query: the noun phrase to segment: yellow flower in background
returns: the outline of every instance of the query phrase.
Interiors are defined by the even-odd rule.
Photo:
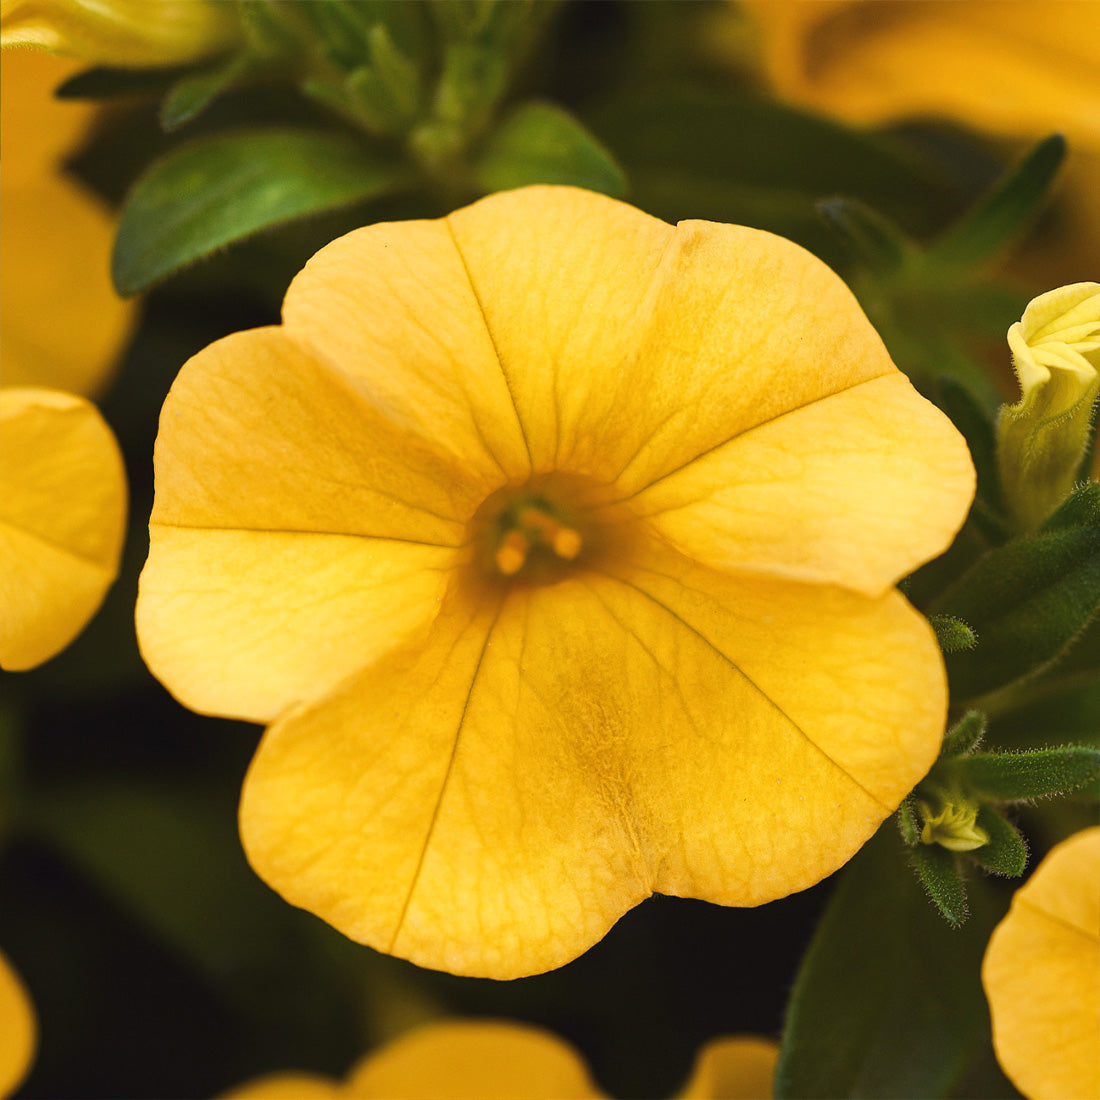
[[[1064,187],[1070,198],[1056,227],[1045,226],[1042,248],[1037,240],[1019,265],[1038,284],[1093,277],[1100,248],[1100,120],[1100,5],[1092,0],[804,0],[740,0],[758,31],[763,68],[775,92],[788,101],[861,125],[879,125],[901,120],[944,119],[1007,139],[1033,141],[1055,132],[1064,133],[1070,145]]]
[[[783,98],[862,124],[880,124],[902,118],[945,118],[1001,136],[1039,138],[1057,130],[1093,149],[1100,147],[1100,5],[1068,0],[892,0],[740,0],[760,29],[766,69],[772,84]]]
[[[45,386],[93,396],[103,389],[133,329],[135,304],[122,301],[114,292],[108,273],[115,218],[103,202],[61,171],[61,162],[92,123],[94,108],[54,100],[51,91],[75,70],[72,63],[37,51],[5,49],[0,67],[0,205],[4,225],[0,238],[0,314],[0,377],[4,385]]]
[[[992,933],[983,964],[982,979],[991,1010],[994,1047],[998,1061],[1011,1080],[1030,1100],[1060,1100],[1100,1096],[1100,844],[1100,826],[1078,832],[1052,849],[1025,885],[1016,892],[1008,914]]]
[[[0,44],[33,46],[76,57],[89,64],[132,67],[181,65],[232,48],[241,33],[235,5],[218,0],[0,0]]]
[[[113,435],[94,406],[75,395],[34,388],[0,388],[0,433],[3,443],[0,459],[0,667],[10,670],[28,670],[53,656],[71,642],[97,610],[116,575],[124,535],[127,492],[122,459]]]
[[[1021,320],[1009,328],[1008,340],[1022,394],[1020,403],[1002,408],[997,427],[998,464],[1006,505],[1022,528],[1035,528],[1061,503],[1072,488],[1088,446],[1094,406],[1100,387],[1100,283],[1091,282],[1062,287],[1037,297],[1028,306]]]
[[[4,954],[0,951],[0,1097],[10,1096],[21,1083],[31,1065],[37,1041],[37,1027],[31,1001],[21,980]]]
[[[578,1053],[567,1043],[547,1031],[530,1025],[499,1021],[454,1021],[433,1024],[416,1030],[363,1059],[342,1083],[314,1074],[292,1073],[272,1074],[230,1091],[222,1100],[603,1100],[607,1096],[595,1085]],[[741,1036],[715,1040],[702,1050],[687,1086],[677,1095],[683,1100],[761,1100],[770,1097],[778,1048],[772,1040]]]
[[[148,665],[183,703],[202,712],[272,722],[242,791],[241,834],[252,866],[284,897],[373,947],[450,972],[508,978],[561,966],[599,940],[623,913],[654,892],[753,906],[810,886],[847,861],[925,773],[939,750],[945,715],[944,668],[931,630],[891,585],[949,544],[971,501],[974,474],[962,437],[898,372],[843,282],[805,250],[763,231],[696,221],[672,227],[624,204],[573,188],[537,187],[495,195],[440,220],[367,226],[322,248],[289,287],[281,326],[235,334],[207,348],[182,368],[161,414],[150,552],[137,601],[139,640]]]

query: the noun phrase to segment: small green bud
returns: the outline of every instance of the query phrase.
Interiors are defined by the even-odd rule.
[[[1093,404],[1100,386],[1100,283],[1084,282],[1056,289],[1031,301],[1020,320],[1009,329],[1008,339],[1023,397],[1018,404],[1002,407],[997,432],[997,455],[1005,504],[1021,529],[1036,529],[1070,493],[1088,442]]]
[[[971,851],[989,843],[989,834],[976,824],[979,807],[956,795],[945,793],[941,795],[939,808],[934,807],[925,801],[917,801],[917,807],[923,820],[920,840],[926,845],[937,844],[953,852]]]

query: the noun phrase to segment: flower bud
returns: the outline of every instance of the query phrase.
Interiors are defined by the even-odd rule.
[[[917,801],[917,807],[923,820],[923,825],[920,838],[924,844],[938,844],[953,852],[971,851],[987,844],[990,839],[989,834],[976,824],[978,809],[977,805],[958,795],[943,794],[937,808],[925,801]]]
[[[1072,487],[1088,443],[1093,405],[1100,383],[1100,283],[1088,282],[1066,286],[1037,297],[1028,306],[1021,320],[1009,328],[1008,339],[1022,392],[1020,403],[1002,407],[997,432],[998,463],[1007,510],[1022,529],[1036,528],[1064,499]]]
[[[170,66],[188,63],[231,48],[240,34],[235,5],[204,0],[0,0],[0,46],[29,45],[80,58],[87,62],[120,67]]]

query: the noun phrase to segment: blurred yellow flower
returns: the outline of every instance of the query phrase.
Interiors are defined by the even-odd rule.
[[[1055,847],[1015,895],[1008,914],[992,933],[983,964],[982,979],[991,1010],[995,1054],[1009,1078],[1031,1100],[1062,1100],[1100,1096],[1100,858],[1100,826],[1077,833]]]
[[[43,389],[0,388],[0,429],[4,441],[0,462],[0,668],[23,671],[42,663],[68,645],[97,610],[116,575],[124,535],[127,491],[122,459],[113,436],[94,406],[78,396]]]
[[[1002,408],[997,427],[998,462],[1006,505],[1023,528],[1037,527],[1062,501],[1073,486],[1088,445],[1094,404],[1100,388],[1100,283],[1091,282],[1062,287],[1037,297],[1028,305],[1021,320],[1011,326],[1007,336],[1022,394],[1020,403]]]
[[[1037,267],[1029,276],[1039,283],[1092,277],[1100,247],[1100,206],[1095,199],[1100,182],[1100,3],[1083,0],[751,0],[740,1],[758,29],[764,69],[775,91],[786,100],[859,124],[880,124],[909,119],[944,119],[1004,138],[1031,141],[1059,131],[1067,136],[1070,149],[1066,185],[1074,198],[1063,212],[1064,225],[1056,229],[1061,255],[1046,258],[1033,249],[1028,258]]]
[[[181,65],[231,48],[241,34],[236,5],[219,0],[0,0],[0,44],[39,47],[95,64],[132,67]]]
[[[183,703],[204,712],[270,722],[244,786],[240,828],[251,864],[283,896],[376,948],[452,972],[510,978],[561,966],[598,941],[624,912],[654,892],[753,906],[810,886],[847,861],[925,773],[938,752],[945,715],[944,668],[930,627],[890,586],[950,543],[973,494],[973,471],[963,439],[901,376],[842,281],[805,250],[765,232],[698,221],[673,227],[608,198],[570,188],[536,187],[492,196],[440,220],[367,226],[324,247],[290,285],[280,326],[233,334],[185,364],[165,404],[156,451],[156,498],[136,617],[147,663]]]
[[[0,375],[5,385],[53,387],[91,396],[102,390],[132,330],[136,307],[118,298],[110,282],[109,260],[115,220],[104,203],[62,172],[60,162],[89,127],[94,109],[85,104],[68,104],[52,98],[52,90],[74,71],[72,63],[33,50],[4,51],[0,74],[0,207],[3,211],[3,231],[0,235],[0,314]]]
[[[37,1028],[33,1008],[24,985],[4,954],[0,951],[0,1097],[10,1096],[21,1083],[31,1064],[37,1040]]]
[[[342,1083],[318,1075],[297,1073],[272,1074],[231,1090],[222,1100],[604,1100],[606,1094],[596,1087],[580,1057],[569,1044],[540,1028],[511,1022],[454,1020],[430,1025],[408,1034],[362,1060]],[[773,1041],[752,1037],[728,1037],[709,1043],[701,1052],[687,1087],[677,1095],[683,1100],[763,1100],[770,1097],[778,1048]]]

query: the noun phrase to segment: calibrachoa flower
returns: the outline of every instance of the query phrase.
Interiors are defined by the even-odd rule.
[[[881,123],[904,117],[947,118],[1004,136],[1040,137],[1060,129],[1092,148],[1100,148],[1100,43],[1100,8],[1077,0],[913,0],[887,5],[875,0],[739,0],[762,30],[762,45],[769,78],[782,96],[860,123]]]
[[[81,58],[85,62],[116,66],[169,66],[195,61],[233,46],[240,33],[238,17],[234,5],[215,0],[0,0],[0,41],[5,45],[30,45]]]
[[[998,1061],[1016,1086],[1032,1100],[1097,1097],[1100,1091],[1100,826],[1077,833],[1055,847],[1015,895],[1008,914],[992,933],[983,964],[982,979],[991,1010],[994,1046]]]
[[[0,246],[0,314],[0,368],[4,385],[56,387],[89,396],[99,392],[129,337],[135,318],[135,305],[118,298],[110,283],[109,260],[115,220],[103,202],[61,171],[61,158],[75,147],[92,122],[93,107],[55,100],[51,92],[75,70],[72,63],[34,50],[5,50],[0,68],[0,163],[0,203],[4,218]]]
[[[558,967],[595,943],[624,912],[655,891],[753,906],[810,886],[847,861],[926,771],[938,752],[945,715],[944,669],[930,628],[890,586],[950,543],[973,494],[973,470],[961,436],[898,372],[842,281],[803,249],[762,231],[693,221],[674,228],[612,199],[569,188],[536,187],[493,196],[440,220],[369,226],[333,242],[314,257],[289,287],[281,325],[233,335],[204,350],[181,370],[161,414],[150,552],[138,599],[138,632],[149,667],[193,709],[271,722],[244,785],[240,827],[250,862],[276,890],[358,940],[433,968],[505,978]]]
[[[34,667],[62,650],[81,630],[99,606],[116,575],[124,535],[127,497],[124,466],[115,438],[95,407],[78,396],[45,389],[0,388],[0,426],[4,448],[0,464],[0,668],[17,671]]]
[[[426,1026],[399,1039],[361,1061],[342,1083],[304,1072],[273,1074],[245,1084],[225,1095],[224,1100],[603,1100],[607,1095],[596,1086],[575,1049],[553,1034],[529,1025],[500,1021],[448,1021]],[[713,1041],[701,1050],[689,1082],[678,1095],[683,1100],[761,1100],[771,1095],[778,1049],[774,1041],[738,1035]]]
[[[1100,283],[1091,282],[1062,287],[1037,297],[1028,306],[1021,320],[1009,328],[1008,339],[1022,395],[1020,403],[1002,408],[998,424],[998,463],[1006,501],[1022,527],[1036,527],[1058,506],[1073,486],[1088,445],[1095,401],[1100,388]]]
[[[764,69],[777,94],[793,102],[864,126],[910,119],[945,119],[1008,139],[1035,141],[1057,131],[1067,137],[1070,151],[1064,183],[1073,197],[1062,212],[1064,223],[1045,228],[1043,248],[1037,241],[1025,260],[1029,278],[1045,284],[1092,276],[1100,243],[1100,207],[1095,198],[1100,182],[1100,4],[1075,0],[908,0],[889,3],[869,0],[739,0],[759,29]]]
[[[0,951],[0,1097],[6,1097],[12,1094],[22,1081],[31,1064],[37,1040],[37,1028],[33,1009],[24,985],[4,954]]]

